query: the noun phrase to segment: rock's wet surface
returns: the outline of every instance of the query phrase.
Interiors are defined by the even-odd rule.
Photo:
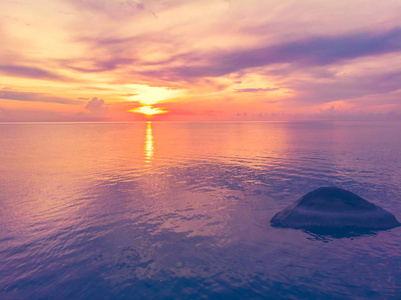
[[[372,230],[393,228],[401,225],[391,213],[349,191],[335,187],[321,187],[305,195],[288,207],[274,215],[271,221],[272,225],[276,226],[294,228],[322,228],[345,229],[355,229]]]

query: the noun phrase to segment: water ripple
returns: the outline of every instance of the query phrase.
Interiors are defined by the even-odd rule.
[[[9,146],[0,148],[0,221],[0,298],[65,299],[167,298],[284,299],[316,298],[333,299],[400,298],[401,274],[401,232],[398,228],[360,236],[335,237],[297,230],[271,228],[268,221],[275,213],[317,186],[334,185],[351,190],[391,211],[401,220],[401,158],[400,126],[392,123],[333,123],[224,123],[220,124],[152,123],[152,151],[146,151],[149,131],[147,124],[0,125],[0,144]]]

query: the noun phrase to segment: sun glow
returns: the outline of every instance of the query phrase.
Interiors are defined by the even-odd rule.
[[[131,85],[126,86],[132,90],[136,91],[137,95],[132,96],[128,98],[131,101],[138,101],[145,105],[151,105],[165,100],[177,98],[182,96],[184,92],[183,90],[175,90],[165,87],[154,87],[142,85]]]
[[[130,110],[130,112],[139,113],[145,114],[147,116],[151,116],[153,115],[166,113],[168,112],[159,108],[155,108],[150,105],[147,106],[144,106],[136,108],[132,110]]]

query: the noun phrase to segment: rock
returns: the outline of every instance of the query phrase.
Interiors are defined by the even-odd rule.
[[[351,229],[366,230],[388,229],[401,225],[391,213],[385,210],[349,191],[335,187],[321,187],[301,197],[301,198],[294,203],[283,210],[275,214],[271,221],[272,226],[309,229],[307,228]]]

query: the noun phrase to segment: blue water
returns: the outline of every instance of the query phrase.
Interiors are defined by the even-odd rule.
[[[401,122],[283,122],[215,123],[154,123],[0,124],[0,299],[7,299],[241,299],[401,299],[401,228],[341,238],[310,233],[300,230],[273,228],[268,224],[272,216],[304,194],[320,186],[337,186],[347,189],[389,210],[401,221]]]

